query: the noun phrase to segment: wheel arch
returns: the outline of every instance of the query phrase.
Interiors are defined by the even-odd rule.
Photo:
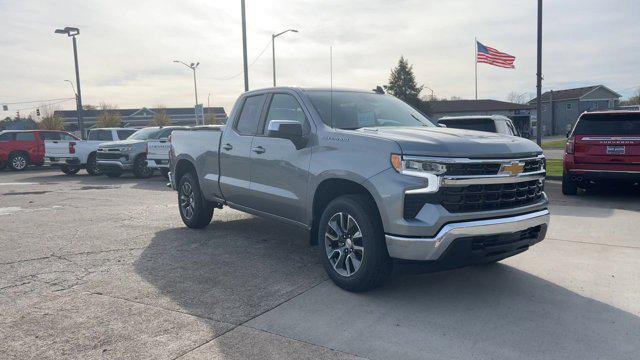
[[[362,184],[353,180],[337,177],[325,179],[319,183],[314,192],[311,210],[311,223],[312,221],[310,241],[311,245],[317,245],[318,241],[316,234],[318,230],[319,221],[323,211],[330,202],[338,197],[345,195],[360,194],[364,195],[370,200],[371,205],[375,207],[375,211],[382,225],[381,216],[378,204],[374,196],[370,190]]]
[[[174,169],[174,176],[176,187],[179,182],[181,178],[185,174],[189,172],[193,172],[197,181],[199,181],[196,168],[192,161],[188,159],[183,158],[178,160]]]

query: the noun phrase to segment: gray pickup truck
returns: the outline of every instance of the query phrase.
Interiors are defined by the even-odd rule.
[[[210,223],[215,208],[229,207],[293,224],[309,231],[312,245],[319,245],[322,262],[330,278],[339,286],[351,291],[362,291],[378,286],[397,263],[425,264],[428,269],[447,269],[473,264],[494,262],[522,252],[545,237],[549,220],[548,201],[544,192],[545,160],[539,147],[529,140],[500,134],[436,127],[425,115],[392,96],[366,91],[288,88],[271,88],[243,93],[236,103],[226,126],[198,127],[172,133],[170,156],[170,184],[178,193],[179,213],[187,227],[200,228]]]

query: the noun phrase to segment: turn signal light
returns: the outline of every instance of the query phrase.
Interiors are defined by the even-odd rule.
[[[402,168],[402,159],[401,155],[397,154],[392,154],[391,157],[391,163],[393,167],[397,172],[401,172]]]

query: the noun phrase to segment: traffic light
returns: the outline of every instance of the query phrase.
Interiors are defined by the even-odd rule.
[[[8,111],[8,106],[7,105],[3,105],[3,111]]]
[[[38,107],[36,110],[36,114],[39,118],[40,116],[40,111]]]

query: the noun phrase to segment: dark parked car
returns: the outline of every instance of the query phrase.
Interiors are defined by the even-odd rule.
[[[512,120],[507,117],[500,115],[493,115],[489,116],[468,116],[444,117],[439,119],[437,123],[444,125],[449,128],[483,131],[487,132],[498,133],[515,136],[521,136],[512,121]]]

